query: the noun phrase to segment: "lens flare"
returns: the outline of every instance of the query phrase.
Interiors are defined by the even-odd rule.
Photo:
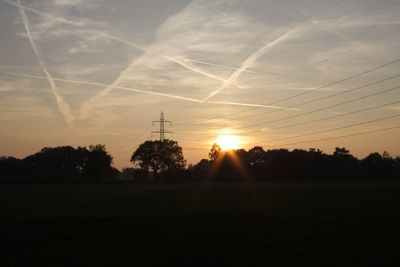
[[[221,148],[223,150],[227,150],[238,149],[240,146],[241,142],[239,137],[234,135],[221,135],[217,138],[216,142]]]

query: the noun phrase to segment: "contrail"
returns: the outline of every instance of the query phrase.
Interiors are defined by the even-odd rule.
[[[114,88],[117,89],[129,91],[142,93],[147,92],[151,92],[151,94],[161,96],[178,99],[180,100],[184,100],[199,103],[201,103],[201,100],[196,99],[188,97],[186,97],[175,95],[168,94],[151,91],[141,90],[139,90],[131,88],[117,86],[117,87]]]
[[[217,67],[231,70],[235,70],[239,69],[239,68],[228,66],[217,64],[205,61],[198,60],[187,58],[182,58],[185,59],[190,62],[197,63],[207,65],[213,66]],[[257,73],[256,71],[250,70],[245,70],[245,72],[252,73]]]
[[[117,77],[112,83],[92,97],[88,100],[84,102],[81,107],[81,118],[85,119],[88,115],[94,104],[101,98],[105,96],[113,90],[133,67],[138,64],[143,60],[143,56],[138,59],[133,61],[129,65],[119,73]],[[215,79],[224,83],[228,81],[212,74],[203,71],[193,66],[182,61],[169,56],[164,55],[150,49],[140,46],[136,44],[133,44],[127,41],[114,36],[111,36],[106,33],[101,33],[102,35],[114,40],[118,41],[131,46],[139,48],[150,54],[153,54],[159,56],[168,60],[176,63],[186,68],[195,72],[211,78]]]
[[[184,60],[189,61],[195,63],[212,66],[218,67],[224,69],[234,70],[238,70],[240,68],[236,67],[229,66],[213,63],[205,61],[197,60],[189,58],[181,58]],[[257,71],[246,69],[244,72],[256,74],[260,74],[259,73],[277,76],[283,76],[293,78],[290,76],[285,74],[273,72]]]
[[[210,78],[213,79],[224,82],[227,80],[207,72],[203,70],[176,58],[162,54],[156,51],[131,42],[104,32],[98,31],[94,31],[94,32],[107,38],[124,44],[131,47],[141,50],[150,54],[152,54],[158,56],[167,60],[175,63],[181,66],[194,72]]]
[[[0,68],[5,69],[20,69],[31,70],[35,69],[36,70],[40,68],[36,67],[29,67],[23,66],[7,65],[0,65]]]
[[[60,22],[73,26],[80,27],[84,26],[85,23],[80,22],[83,20],[76,20],[78,19],[72,20],[68,20],[62,17],[58,16],[54,16],[47,13],[21,4],[19,0],[17,3],[11,0],[2,0],[5,2],[18,8],[21,8],[27,11],[29,11],[38,15],[51,17],[53,19]]]
[[[231,85],[244,71],[252,65],[268,51],[268,50],[276,45],[292,36],[293,34],[297,29],[292,29],[287,32],[280,37],[269,43],[265,45],[256,51],[252,54],[242,63],[241,67],[234,72],[232,74],[226,81],[224,81],[218,89],[210,93],[207,97],[203,99],[203,103],[205,102],[212,97],[218,94],[225,89]]]
[[[38,62],[42,70],[45,74],[47,80],[51,88],[53,94],[56,99],[59,111],[63,116],[65,123],[69,126],[74,120],[74,118],[70,111],[70,107],[63,99],[61,95],[57,92],[57,88],[53,80],[44,63],[41,58],[37,48],[31,34],[29,21],[24,9],[21,6],[20,0],[16,0],[16,4],[23,21],[24,26],[29,40]]]
[[[131,64],[121,71],[120,72],[115,80],[110,84],[105,86],[105,88],[87,100],[83,102],[81,106],[80,113],[81,119],[85,119],[87,118],[90,111],[97,101],[101,98],[105,96],[109,93],[116,87],[117,87],[121,80],[122,80],[126,73],[128,73],[133,66],[134,66],[137,61],[133,61]]]
[[[297,108],[283,107],[269,105],[255,104],[247,103],[243,103],[224,101],[207,101],[207,103],[217,104],[230,105],[244,106],[255,107],[259,107],[275,109],[293,110],[299,111],[300,109]],[[199,102],[203,103],[202,101]]]
[[[188,101],[199,103],[201,103],[201,100],[196,99],[182,96],[163,93],[153,91],[136,89],[127,87],[120,86],[116,86],[113,88],[117,89],[135,92],[145,94],[160,96],[171,98]],[[70,79],[54,78],[53,76],[52,80],[57,81],[71,83],[96,86],[101,87],[109,86],[107,84],[89,81],[75,80]],[[26,74],[22,74],[13,72],[9,72],[3,71],[0,70],[0,73],[15,76],[27,78],[32,78],[44,80],[47,80],[47,77],[43,76],[34,75]]]
[[[146,52],[160,57],[177,64],[183,67],[196,73],[207,77],[213,79],[220,81],[224,84],[229,81],[213,74],[207,72],[191,64],[185,62],[176,58],[166,55],[160,53],[137,44],[112,35],[102,31],[96,30],[87,29],[87,30],[105,37],[112,40],[122,43],[129,46]],[[113,83],[108,86],[93,97],[87,101],[82,104],[81,111],[81,117],[86,118],[92,107],[97,100],[105,96],[112,91],[114,87],[118,84],[127,71],[136,63],[132,62],[125,70],[121,71],[117,78],[115,79]],[[4,0],[5,2],[18,7],[20,9],[26,10],[42,16],[47,16],[53,19],[72,26],[82,27],[85,26],[81,23],[66,19],[62,17],[57,17],[47,13],[40,11],[36,9],[24,6],[20,3],[15,3],[9,0]],[[228,83],[230,85],[235,82],[232,81]],[[245,69],[241,71],[242,73]]]
[[[129,91],[139,93],[160,96],[170,98],[202,104],[202,100],[197,99],[188,97],[157,92],[155,91],[143,90],[121,86],[115,86],[114,89]],[[269,108],[280,109],[299,110],[301,109],[282,107],[257,104],[247,103],[234,102],[214,101],[208,101],[207,103],[217,104],[224,105],[249,106],[254,107]],[[53,76],[52,80],[62,82],[72,83],[79,84],[96,86],[103,87],[107,86],[107,84],[96,82],[90,81],[74,80],[70,79],[54,78]],[[43,80],[47,80],[47,77],[43,76],[34,75],[3,71],[0,70],[0,73],[19,77],[40,79]]]
[[[167,60],[175,63],[185,68],[194,72],[213,79],[224,82],[226,80],[187,63],[183,61],[160,53],[156,51],[152,50],[140,45],[123,39],[107,33],[103,31],[89,29],[85,28],[88,31],[98,34],[107,38],[124,44],[129,46],[149,53],[155,55],[159,56]],[[84,23],[80,23],[79,21],[70,20],[59,16],[55,16],[45,12],[29,7],[25,6],[21,4],[17,4],[10,0],[2,0],[5,2],[12,5],[42,16],[46,16],[62,23],[77,27],[84,27]]]

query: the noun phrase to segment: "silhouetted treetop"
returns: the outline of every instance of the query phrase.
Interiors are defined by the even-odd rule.
[[[184,169],[186,162],[183,156],[182,149],[176,141],[166,139],[163,141],[147,141],[140,145],[133,154],[131,158],[131,162],[136,165],[140,166],[141,169],[146,172],[152,171],[155,175],[163,171],[169,171],[175,169]]]
[[[112,158],[106,150],[104,145],[89,146],[89,150],[85,147],[74,148],[70,146],[53,147],[45,147],[38,152],[27,157],[22,160],[8,158],[0,160],[0,164],[1,172],[5,172],[8,177],[17,177],[19,182],[40,183],[70,183],[93,182],[98,182],[109,179],[113,176],[117,175],[118,171],[111,166],[112,162]]]
[[[217,159],[219,154],[220,154],[222,149],[221,148],[218,144],[214,143],[211,148],[210,153],[209,151],[209,156],[210,160],[214,161],[215,160]]]

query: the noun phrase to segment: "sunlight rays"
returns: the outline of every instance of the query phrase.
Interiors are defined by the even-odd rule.
[[[234,135],[221,135],[217,138],[216,142],[221,148],[221,149],[225,151],[229,150],[238,149],[241,144],[240,138],[238,136]]]

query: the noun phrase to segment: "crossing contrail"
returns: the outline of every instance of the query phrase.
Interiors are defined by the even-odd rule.
[[[198,63],[200,64],[213,66],[226,69],[235,70],[239,69],[239,68],[223,65],[209,62],[205,61],[198,60],[187,58],[183,58],[186,59],[186,60],[194,63]],[[256,71],[250,70],[245,70],[245,72],[252,73],[257,73]]]
[[[97,101],[111,92],[121,81],[132,68],[137,65],[143,60],[143,56],[135,60],[118,74],[117,78],[109,85],[94,96],[82,104],[80,114],[81,112],[81,118],[87,118],[90,111]],[[131,46],[139,48],[150,54],[156,55],[163,58],[176,63],[196,73],[198,73],[210,78],[223,82],[224,83],[228,81],[217,76],[206,72],[190,64],[186,63],[181,60],[165,55],[159,53],[155,51],[138,45],[108,34],[106,33],[101,33],[102,35],[114,40],[118,41]]]
[[[217,104],[230,105],[242,106],[255,107],[259,107],[275,109],[292,110],[301,110],[297,108],[283,107],[276,106],[270,105],[256,104],[248,103],[244,103],[225,101],[207,101],[207,103]],[[199,102],[203,103],[202,101]]]
[[[98,100],[110,93],[115,87],[117,87],[120,82],[123,78],[131,69],[135,64],[138,61],[133,61],[130,65],[121,71],[120,72],[115,80],[110,84],[105,86],[105,88],[87,100],[83,102],[80,109],[80,113],[81,119],[86,119],[88,116],[90,111]]]
[[[158,96],[186,101],[202,104],[202,100],[193,98],[170,94],[162,93],[154,91],[144,90],[133,88],[121,86],[115,86],[114,88],[116,89],[134,92],[138,93]],[[283,107],[267,105],[258,104],[250,103],[230,102],[222,101],[208,101],[207,103],[223,105],[247,106],[254,107],[271,108],[278,109],[299,110],[301,109]],[[52,80],[62,82],[79,84],[103,87],[107,86],[107,84],[96,82],[79,80],[56,78],[53,77]],[[24,74],[14,72],[2,71],[0,69],[0,73],[19,77],[28,78],[32,78],[44,80],[47,80],[47,77],[43,76],[36,75]]]
[[[23,24],[33,51],[41,68],[45,75],[50,87],[53,94],[56,99],[58,108],[63,117],[66,124],[69,125],[74,121],[74,117],[71,113],[70,106],[65,102],[60,94],[59,94],[55,83],[42,60],[31,34],[29,21],[24,9],[21,6],[20,0],[16,0],[15,4],[18,8],[20,14],[22,18]]]
[[[38,15],[51,17],[53,19],[59,22],[61,22],[72,26],[81,27],[85,25],[86,24],[82,22],[88,20],[81,20],[83,19],[77,20],[78,19],[72,20],[68,20],[62,17],[58,16],[54,16],[47,13],[21,4],[19,0],[18,3],[17,3],[11,0],[3,0],[4,2],[14,6],[18,8],[21,8],[27,11],[29,11]]]
[[[125,87],[117,86],[118,84],[131,67],[137,63],[133,62],[123,70],[120,73],[113,83],[108,85],[102,84],[105,88],[86,102],[84,102],[81,108],[81,116],[85,118],[92,107],[97,100],[105,96],[114,89],[119,89],[134,91],[140,93],[150,94],[180,99],[185,99],[194,102],[199,102],[203,103],[229,86],[232,85],[243,72],[253,72],[247,69],[263,55],[267,52],[268,48],[272,47],[287,37],[291,31],[263,47],[254,53],[242,64],[240,68],[236,68],[223,66],[227,68],[237,69],[227,80],[205,71],[183,60],[166,55],[145,47],[99,30],[86,29],[85,24],[78,21],[66,19],[62,17],[49,14],[30,7],[25,6],[20,3],[17,4],[9,0],[4,0],[5,2],[36,14],[49,17],[60,22],[73,26],[82,27],[89,31],[100,35],[111,40],[115,41],[160,57],[177,64],[189,70],[202,75],[222,82],[223,84],[215,91],[209,94],[205,99],[201,100],[191,98],[187,98],[170,94],[166,94],[144,90],[139,90]],[[285,107],[279,107],[264,105],[230,102],[213,101],[214,104],[236,105],[245,106],[252,106],[256,105],[262,107],[285,109]],[[190,59],[189,62],[194,62],[222,67],[222,65]],[[91,83],[92,85],[96,84],[98,87],[101,83]],[[56,79],[60,81],[63,79]],[[88,84],[88,82],[84,82],[83,83]]]
[[[201,103],[201,100],[196,99],[188,97],[185,97],[177,95],[163,93],[152,91],[147,90],[143,90],[132,88],[120,86],[116,86],[113,88],[117,89],[129,91],[144,94],[160,96],[171,98],[188,101],[199,103]],[[62,82],[71,83],[94,86],[103,87],[107,86],[107,84],[96,82],[91,81],[75,80],[70,79],[54,78],[53,76],[52,80]],[[0,70],[0,74],[1,73],[14,76],[26,78],[33,78],[43,80],[47,80],[47,77],[43,76],[26,74],[22,74],[13,72],[3,71]]]
[[[175,63],[187,69],[204,76],[220,81],[225,81],[225,79],[207,72],[197,67],[187,63],[182,60],[157,52],[159,51],[152,50],[148,48],[138,44],[131,42],[119,37],[115,36],[103,31],[98,30],[88,29],[85,24],[75,20],[65,19],[64,17],[51,15],[51,14],[29,7],[25,6],[21,4],[17,4],[10,0],[2,0],[5,2],[12,5],[25,10],[29,11],[38,15],[50,17],[50,18],[65,24],[77,27],[85,28],[85,30],[98,34],[109,39],[149,53],[163,58],[167,60]]]
[[[220,77],[207,72],[193,65],[189,64],[182,60],[166,55],[160,53],[156,51],[142,46],[137,44],[118,37],[109,34],[104,32],[99,31],[95,31],[96,33],[105,37],[111,40],[122,43],[128,46],[141,50],[150,54],[158,56],[167,60],[175,63],[185,68],[194,72],[210,78],[213,79],[220,81],[226,81],[226,80]]]
[[[66,19],[62,17],[49,14],[30,7],[26,7],[20,3],[15,3],[9,0],[4,0],[5,2],[18,7],[20,9],[29,11],[42,16],[47,16],[53,19],[58,21],[69,25],[78,27],[82,27],[89,31],[100,35],[111,40],[122,43],[129,46],[160,57],[171,62],[173,62],[183,67],[196,73],[207,77],[213,79],[217,80],[225,84],[229,81],[216,75],[207,72],[191,64],[179,59],[160,53],[159,52],[140,45],[102,31],[97,30],[87,29],[84,24],[73,20]],[[81,117],[85,119],[95,103],[101,98],[105,96],[112,91],[115,86],[120,82],[123,77],[132,66],[136,64],[135,62],[132,62],[126,69],[121,71],[117,78],[115,79],[113,83],[109,85],[94,96],[88,100],[83,103],[81,109]],[[230,85],[234,83],[234,80],[228,83]],[[245,69],[241,71],[242,73]]]
[[[260,58],[271,48],[285,40],[291,38],[293,34],[298,30],[296,28],[290,30],[278,38],[271,42],[265,45],[253,53],[242,63],[241,67],[234,72],[232,74],[226,81],[224,81],[218,89],[210,93],[207,97],[203,99],[203,103],[205,102],[225,89],[234,83],[237,79],[237,78]]]

